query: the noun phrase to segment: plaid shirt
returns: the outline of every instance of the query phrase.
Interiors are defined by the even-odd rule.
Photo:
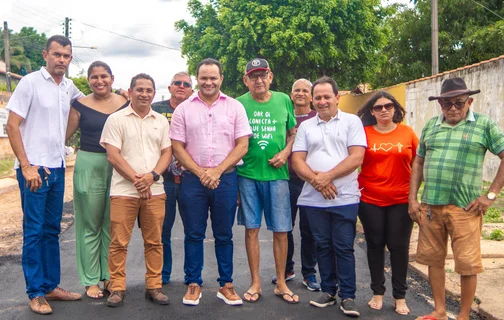
[[[482,173],[484,157],[487,150],[496,155],[504,150],[504,135],[495,122],[485,116],[469,111],[467,117],[456,125],[452,126],[443,122],[443,115],[430,119],[423,129],[417,151],[417,156],[425,158],[423,173],[425,183],[422,195],[422,203],[434,205],[443,205],[452,204],[464,208],[473,200],[481,195],[482,187]]]

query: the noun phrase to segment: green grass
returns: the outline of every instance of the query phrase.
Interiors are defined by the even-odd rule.
[[[501,216],[501,210],[497,208],[493,207],[490,207],[487,211],[484,217],[484,223],[504,223],[504,221]]]
[[[486,232],[488,231],[483,231],[483,233],[482,235],[484,240],[503,241],[504,239],[504,231],[499,229],[495,229],[490,233]]]
[[[0,159],[0,178],[4,177],[7,175],[11,174],[13,170],[14,160],[12,159]]]

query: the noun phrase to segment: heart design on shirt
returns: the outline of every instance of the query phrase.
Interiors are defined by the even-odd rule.
[[[380,149],[385,150],[383,151],[387,152],[392,149],[394,145],[391,143],[381,143],[380,145]]]

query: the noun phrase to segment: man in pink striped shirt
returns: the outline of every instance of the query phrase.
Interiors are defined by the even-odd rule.
[[[242,157],[247,153],[249,137],[252,133],[244,107],[240,102],[219,92],[223,78],[221,62],[209,58],[201,61],[197,67],[197,80],[200,90],[178,106],[172,116],[170,136],[175,157],[186,169],[182,183],[179,203],[181,216],[184,226],[185,237],[184,241],[185,257],[184,267],[185,275],[185,283],[189,285],[187,292],[183,298],[183,303],[187,305],[198,305],[201,295],[203,257],[203,241],[205,237],[209,208],[215,242],[215,250],[218,264],[220,289],[216,296],[229,305],[242,305],[242,300],[236,293],[232,284],[233,264],[233,252],[232,229],[235,219],[238,191],[236,165],[241,163]]]

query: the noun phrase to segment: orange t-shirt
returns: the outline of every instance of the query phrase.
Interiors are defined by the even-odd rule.
[[[384,134],[377,131],[371,125],[364,128],[366,133],[367,141],[367,146],[361,170],[358,177],[359,185],[361,189],[361,200],[365,202],[379,206],[387,206],[398,204],[407,203],[408,199],[412,160],[416,155],[416,150],[419,140],[412,128],[406,125],[398,124],[396,128],[392,131]]]

